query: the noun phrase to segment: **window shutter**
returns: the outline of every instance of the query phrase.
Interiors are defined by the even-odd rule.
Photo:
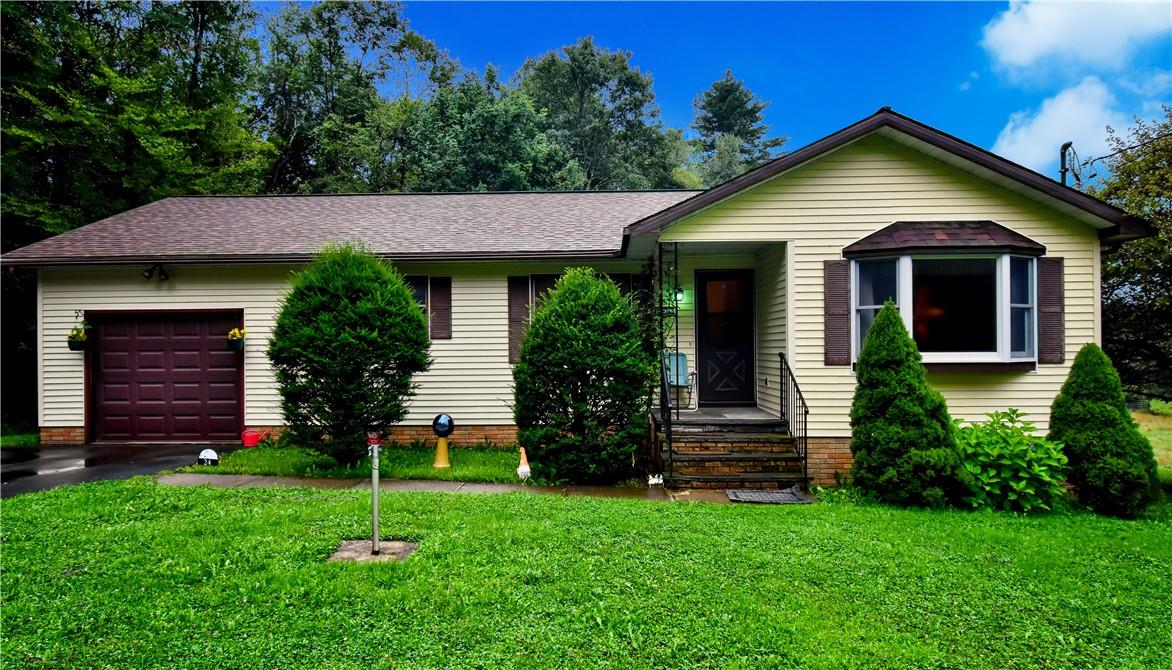
[[[1043,257],[1038,259],[1038,363],[1055,364],[1064,362],[1065,339],[1064,334],[1064,294],[1063,261],[1062,257]]]
[[[434,277],[430,277],[430,331],[431,339],[452,339],[451,306],[452,281],[450,277]]]
[[[518,361],[522,342],[528,318],[530,287],[528,276],[509,276],[508,281],[508,322],[509,344],[509,362],[514,364]]]
[[[619,288],[621,294],[626,295],[632,293],[632,275],[629,273],[611,273],[608,276]]]
[[[850,266],[848,260],[830,260],[824,262],[824,365],[850,365],[850,327],[851,323],[850,306]]]

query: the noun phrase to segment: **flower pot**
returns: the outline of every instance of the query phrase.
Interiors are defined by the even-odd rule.
[[[245,345],[245,339],[227,339],[228,345],[231,350],[240,352],[244,351]]]
[[[87,340],[76,340],[68,339],[67,342],[69,350],[74,351],[84,351],[86,348]]]

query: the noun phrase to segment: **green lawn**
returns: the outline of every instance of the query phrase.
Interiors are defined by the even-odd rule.
[[[434,447],[390,445],[384,448],[380,456],[380,476],[390,478],[485,482],[520,482],[515,472],[519,462],[519,454],[516,450],[479,447],[450,448],[450,468],[438,469],[432,467],[435,454]],[[358,478],[369,478],[370,466],[368,457],[352,467],[340,466],[330,457],[302,448],[273,447],[267,448],[240,449],[224,457],[217,466],[192,466],[179,471],[218,474],[237,474]]]
[[[994,513],[911,511],[845,504],[798,506],[722,506],[531,495],[385,494],[381,521],[385,536],[417,540],[421,549],[403,564],[324,564],[341,538],[361,538],[369,529],[369,495],[357,490],[167,488],[143,478],[59,489],[0,501],[3,523],[3,666],[90,667],[536,667],[1074,668],[1166,668],[1172,665],[1172,522],[1127,522],[1077,513],[1028,518]]]
[[[1172,489],[1172,415],[1157,415],[1147,412],[1132,412],[1133,416],[1139,424],[1142,432],[1146,435],[1152,444],[1160,471],[1161,479],[1167,489]]]
[[[10,432],[6,430],[0,434],[0,448],[39,449],[39,434],[35,432]]]

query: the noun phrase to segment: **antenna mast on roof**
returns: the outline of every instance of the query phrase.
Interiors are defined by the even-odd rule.
[[[1060,180],[1063,185],[1067,185],[1067,176],[1070,170],[1067,157],[1067,153],[1071,148],[1073,143],[1070,140],[1060,146],[1060,168],[1059,172],[1060,176]]]

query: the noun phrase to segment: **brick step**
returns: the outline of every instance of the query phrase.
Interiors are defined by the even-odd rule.
[[[739,434],[788,434],[788,425],[782,421],[766,422],[734,424],[715,422],[682,423],[672,422],[673,434],[710,433]],[[661,430],[662,425],[656,424]]]
[[[721,489],[731,488],[754,489],[785,489],[802,483],[802,476],[785,473],[742,473],[740,474],[696,475],[685,476],[679,474],[665,479],[665,487],[674,488]]]
[[[699,453],[792,453],[794,449],[794,439],[786,435],[766,436],[756,435],[749,438],[725,435],[683,436],[672,434],[672,452],[676,454]],[[665,444],[664,436],[660,435],[660,443]]]
[[[673,450],[672,455],[674,462],[702,462],[709,461],[732,462],[748,462],[752,461],[771,462],[795,462],[800,463],[800,458],[797,453],[790,450],[783,452],[744,451],[737,450],[695,451],[682,452]]]

